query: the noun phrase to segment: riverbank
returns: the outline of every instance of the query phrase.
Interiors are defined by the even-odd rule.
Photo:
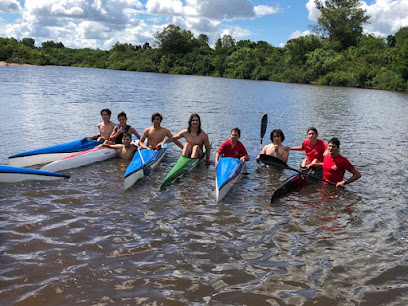
[[[29,64],[10,63],[4,61],[0,61],[0,67],[5,66],[33,66]]]

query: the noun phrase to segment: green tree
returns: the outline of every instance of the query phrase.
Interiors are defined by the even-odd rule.
[[[21,41],[22,44],[32,49],[36,48],[35,47],[35,39],[31,38],[23,38]]]
[[[191,51],[192,47],[192,41],[194,37],[190,31],[185,30],[181,30],[181,28],[177,26],[173,25],[169,25],[163,31],[154,33],[155,42],[164,54],[174,53],[175,54],[183,54]]]
[[[400,74],[405,81],[408,81],[408,39],[406,39],[404,43],[398,52],[393,64],[394,69]]]
[[[395,44],[397,47],[401,47],[404,43],[404,41],[408,39],[408,27],[401,27],[395,34]]]
[[[313,27],[315,32],[319,34],[322,38],[326,38],[332,41],[340,43],[339,47],[343,50],[351,46],[356,46],[359,38],[362,36],[363,32],[362,26],[368,21],[369,17],[364,10],[360,8],[361,4],[360,0],[315,0],[316,6],[320,10],[321,14],[317,21],[317,25]]]

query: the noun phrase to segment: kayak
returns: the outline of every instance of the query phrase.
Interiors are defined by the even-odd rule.
[[[235,183],[241,178],[241,174],[246,170],[246,164],[237,158],[225,157],[220,157],[217,165],[216,172],[216,200],[220,202],[230,190]]]
[[[93,148],[102,143],[94,140],[89,140],[85,138],[81,138],[81,139],[66,143],[53,146],[46,147],[33,150],[27,151],[13,155],[8,158],[8,162],[10,166],[21,167],[26,167],[38,164],[50,163],[61,158],[66,157],[76,152],[87,150]]]
[[[299,173],[291,176],[288,178],[276,189],[271,198],[271,203],[277,199],[290,192],[295,190],[299,190],[307,184],[311,182],[318,181],[322,176],[322,168],[312,168],[306,169],[301,171],[304,173]],[[313,176],[317,178],[313,178]]]
[[[183,175],[190,170],[196,167],[204,158],[206,154],[206,150],[204,144],[203,146],[203,154],[200,158],[194,159],[188,157],[180,156],[176,163],[175,164],[171,169],[165,178],[160,187],[160,189],[163,189],[175,181],[175,180]]]
[[[98,162],[104,161],[118,156],[118,155],[115,149],[103,147],[97,147],[95,148],[78,152],[73,154],[50,163],[42,167],[40,170],[49,171],[59,171],[67,169],[75,168]]]
[[[128,166],[124,175],[124,188],[125,190],[129,188],[135,184],[138,180],[144,176],[143,170],[144,166],[142,161],[138,152],[136,152],[131,162]],[[144,149],[140,150],[141,154],[146,165],[154,169],[160,162],[164,157],[166,153],[168,148],[168,144],[166,144],[159,150],[152,150]]]
[[[19,182],[27,180],[54,180],[71,177],[68,175],[52,172],[33,169],[15,167],[0,165],[0,183],[12,183]]]

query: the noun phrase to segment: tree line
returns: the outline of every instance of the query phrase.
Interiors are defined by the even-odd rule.
[[[363,33],[363,24],[370,20],[361,8],[358,0],[316,0],[317,6],[321,13],[316,25],[312,29],[314,34],[289,40],[284,47],[275,47],[264,41],[236,40],[229,35],[225,35],[217,40],[213,47],[209,46],[208,36],[204,34],[195,37],[192,32],[171,24],[154,35],[155,48],[146,42],[143,46],[117,42],[110,50],[78,49],[67,48],[60,42],[47,41],[36,47],[34,38],[24,38],[20,40],[0,37],[0,61],[25,64],[70,66],[146,72],[211,76],[231,78],[325,85],[355,87],[399,91],[408,91],[408,27],[402,27],[393,35],[389,35],[386,39]]]

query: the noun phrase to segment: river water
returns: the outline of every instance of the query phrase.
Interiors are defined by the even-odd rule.
[[[140,133],[151,124],[150,115],[158,110],[164,117],[163,125],[174,133],[186,127],[190,113],[200,113],[203,128],[209,135],[215,149],[228,137],[230,129],[238,125],[243,133],[241,139],[249,153],[248,172],[222,202],[215,202],[214,165],[201,165],[164,191],[158,191],[159,185],[180,154],[180,149],[174,145],[151,177],[144,179],[127,191],[123,191],[123,175],[128,162],[118,159],[64,171],[72,177],[68,180],[48,182],[33,181],[0,185],[0,304],[5,305],[133,305],[137,304],[188,305],[403,305],[408,303],[408,209],[407,204],[408,134],[408,94],[392,92],[199,77],[62,67],[0,67],[0,131],[1,135],[0,164],[7,164],[7,157],[18,152],[77,139],[95,133],[101,108],[111,108],[115,122],[117,113],[124,111],[128,114],[128,121]],[[277,186],[293,172],[259,170],[254,160],[259,151],[261,117],[265,113],[269,115],[268,129],[263,144],[269,143],[269,132],[280,127],[285,133],[287,145],[300,145],[310,125],[318,129],[320,138],[327,141],[336,135],[342,143],[341,152],[362,172],[362,178],[341,191],[317,184],[292,193],[271,204],[270,197]],[[288,164],[296,168],[304,156],[302,152],[291,152]]]

